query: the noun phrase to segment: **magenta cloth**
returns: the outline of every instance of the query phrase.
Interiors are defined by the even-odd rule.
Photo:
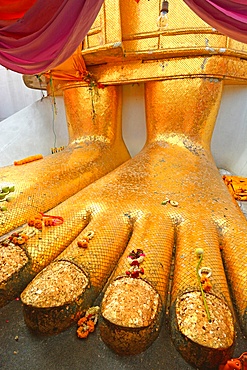
[[[247,43],[247,0],[184,0],[185,3],[202,19],[211,26],[221,33],[230,37],[240,42]]]
[[[7,26],[0,28],[0,64],[9,69],[24,74],[38,74],[42,72],[50,70],[63,62],[70,57],[83,40],[93,23],[102,5],[104,0],[37,0],[37,2],[26,12],[24,16],[17,21]]]

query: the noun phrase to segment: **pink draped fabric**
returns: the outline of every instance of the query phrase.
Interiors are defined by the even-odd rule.
[[[31,8],[26,12],[22,18],[6,26],[0,26],[0,64],[7,68],[23,74],[37,74],[53,68],[65,61],[76,49],[85,37],[97,15],[104,0],[36,0]],[[220,32],[232,38],[242,42],[247,43],[247,0],[184,0],[185,3],[202,19]],[[5,3],[11,0],[4,0]]]
[[[46,71],[60,64],[70,57],[85,37],[94,21],[101,7],[104,0],[37,0],[31,8],[25,13],[23,17],[8,26],[0,27],[0,64],[11,70],[24,74],[37,74]]]
[[[184,0],[185,3],[202,19],[218,31],[240,42],[247,43],[247,0]]]

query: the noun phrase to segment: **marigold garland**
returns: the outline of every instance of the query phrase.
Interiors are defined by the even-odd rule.
[[[235,370],[239,369],[240,370],[244,370],[246,369],[247,359],[247,352],[243,352],[241,356],[240,357],[231,359],[227,361],[228,362],[220,365],[219,366],[219,370]]]
[[[83,239],[77,242],[78,247],[83,248],[87,248],[88,246],[89,239],[88,237],[84,237]]]
[[[211,290],[212,286],[211,282],[210,281],[207,276],[202,276],[201,278],[201,282],[203,291],[207,293]]]
[[[26,243],[28,239],[35,235],[36,234],[35,230],[22,229],[21,231],[12,233],[10,236],[1,241],[1,245],[6,247],[12,244],[17,245],[15,246],[20,246]]]
[[[87,248],[90,240],[93,238],[94,234],[94,232],[93,231],[89,231],[82,239],[77,241],[77,243],[78,247],[83,248]]]
[[[96,323],[97,325],[99,310],[100,310],[99,306],[95,306],[90,308],[86,311],[85,316],[79,319],[77,325],[78,325],[77,334],[78,337],[83,339],[88,337],[89,333],[92,333],[95,329]]]
[[[42,230],[43,226],[54,226],[61,225],[64,221],[64,219],[60,216],[44,215],[46,214],[40,213],[28,220],[28,225],[31,226],[35,227],[37,229]]]
[[[43,155],[39,154],[31,156],[30,156],[23,159],[22,160],[14,161],[14,165],[21,165],[31,162],[38,160],[43,159]]]

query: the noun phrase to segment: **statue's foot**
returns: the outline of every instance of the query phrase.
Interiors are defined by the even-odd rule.
[[[32,277],[56,257],[77,235],[82,226],[73,230],[70,237],[66,237],[60,244],[54,242],[53,248],[46,251],[46,246],[41,246],[44,230],[37,230],[27,227],[17,227],[26,223],[41,212],[45,212],[68,198],[94,181],[112,170],[130,157],[124,145],[118,148],[95,142],[69,146],[64,152],[49,156],[39,161],[16,167],[9,167],[1,169],[2,181],[15,183],[14,199],[7,203],[7,210],[0,212],[0,235],[2,235],[0,246],[1,273],[0,278],[0,307],[4,305],[10,300],[14,299],[25,287]],[[33,235],[25,244],[10,242],[9,237],[15,233],[19,234],[20,230],[24,235],[27,231]],[[63,217],[63,211],[59,209],[48,213],[56,216]]]
[[[95,117],[92,119],[92,98],[87,88],[72,84],[72,88],[68,87],[64,93],[70,139],[70,143],[63,151],[26,164],[6,167],[0,169],[0,211],[0,232],[0,237],[24,224],[39,212],[45,212],[53,208],[96,180],[108,173],[130,158],[128,151],[122,139],[120,130],[121,126],[121,87],[110,86],[101,91],[95,103]],[[6,184],[14,190],[9,195],[1,190]]]
[[[94,105],[94,117],[92,117],[92,98],[87,88],[74,83],[66,87],[64,94],[69,130],[70,144],[64,151],[48,156],[42,159],[21,165],[7,167],[0,169],[0,221],[0,262],[1,266],[0,283],[0,306],[2,306],[21,292],[30,280],[70,244],[82,229],[83,225],[78,222],[69,235],[58,241],[54,239],[52,248],[47,248],[44,240],[47,227],[43,228],[45,221],[50,225],[57,225],[57,220],[68,219],[68,213],[64,214],[63,206],[57,210],[53,208],[85,187],[114,169],[130,158],[129,154],[121,136],[121,87],[111,86],[101,91]],[[33,218],[52,209],[54,210],[49,215],[60,217],[51,220],[44,218],[42,222]],[[26,223],[37,226],[39,230],[26,227]]]
[[[245,327],[247,301],[246,278],[246,266],[243,256],[246,240],[246,221],[238,207],[233,201],[209,154],[200,147],[196,146],[187,139],[185,147],[160,142],[150,144],[136,157],[55,208],[54,212],[64,217],[64,223],[43,235],[42,244],[48,251],[56,244],[60,245],[66,240],[70,246],[51,264],[33,279],[21,295],[26,322],[32,329],[46,333],[57,332],[64,329],[92,304],[107,281],[107,286],[101,307],[102,315],[100,327],[102,338],[115,351],[122,354],[134,354],[144,350],[158,336],[163,310],[170,310],[172,335],[175,345],[189,363],[204,369],[215,367],[231,355],[234,342],[234,316],[223,264],[231,287],[232,296],[243,328]],[[206,268],[207,279],[202,283],[198,278],[198,271],[204,276],[205,271],[198,268]],[[201,253],[202,259],[197,256],[196,249]],[[131,259],[138,260],[133,265]]]
[[[12,198],[11,202],[3,202],[7,209],[0,213],[0,235],[3,235],[24,224],[39,212],[46,212],[76,193],[88,185],[117,167],[130,158],[130,157],[123,143],[119,148],[100,142],[94,142],[86,141],[76,144],[70,144],[64,151],[45,157],[40,160],[19,166],[15,166],[5,167],[0,170],[1,185],[10,184],[14,186],[14,192],[11,193]]]

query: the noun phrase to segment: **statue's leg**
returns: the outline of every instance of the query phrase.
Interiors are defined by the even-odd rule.
[[[111,86],[99,91],[99,96],[94,101],[95,116],[92,118],[92,101],[88,88],[75,84],[65,89],[64,94],[70,140],[69,146],[62,152],[48,156],[41,160],[20,166],[11,166],[0,169],[1,182],[12,182],[15,186],[14,200],[7,204],[7,211],[0,213],[0,235],[4,234],[25,223],[39,212],[44,212],[51,209],[94,181],[120,165],[130,157],[122,138],[121,131],[122,99],[121,86]],[[23,249],[23,245],[0,245],[0,307],[19,294],[33,276],[57,256],[73,239],[81,229],[74,228],[69,238],[65,238],[64,243],[56,243],[52,248],[40,247],[40,249],[29,247]],[[25,278],[18,279],[20,272]],[[39,241],[40,232],[36,236]],[[61,216],[57,210],[56,216]]]
[[[246,265],[243,256],[245,250],[247,230],[245,218],[229,193],[218,172],[210,152],[210,141],[221,97],[222,82],[216,79],[187,77],[158,82],[146,83],[147,143],[142,151],[135,157],[55,208],[52,212],[64,216],[64,224],[42,233],[42,240],[32,238],[26,245],[39,251],[46,248],[48,252],[55,245],[70,244],[58,258],[33,279],[21,295],[26,323],[34,330],[46,333],[58,332],[69,326],[87,307],[91,306],[111,274],[101,307],[102,317],[100,328],[103,340],[119,354],[133,354],[144,350],[158,335],[165,306],[170,309],[172,332],[175,345],[185,358],[196,366],[204,368],[216,366],[230,355],[234,342],[234,318],[228,284],[231,284],[231,291],[243,329],[245,329],[247,299],[246,280]],[[203,248],[203,257],[200,267],[209,267],[212,273],[208,282],[213,285],[207,293],[201,292],[197,274],[199,258],[196,253],[197,248]],[[146,257],[140,265],[140,278],[129,277],[130,266],[127,258],[132,250],[142,249]],[[86,248],[81,248],[79,243],[89,235],[91,236]],[[40,254],[36,259],[36,265],[42,260]],[[206,296],[206,307],[203,302],[202,294]]]
[[[72,83],[64,87],[64,98],[67,118],[69,137],[69,144],[64,151],[50,155],[40,160],[19,166],[9,166],[0,169],[0,183],[10,183],[15,186],[14,198],[10,203],[5,202],[8,209],[0,214],[0,236],[25,223],[38,212],[46,212],[97,179],[103,176],[130,158],[129,154],[122,139],[121,130],[121,87],[112,86],[97,90],[99,96],[95,95],[92,102],[92,95],[87,87],[82,86],[78,83]]]

